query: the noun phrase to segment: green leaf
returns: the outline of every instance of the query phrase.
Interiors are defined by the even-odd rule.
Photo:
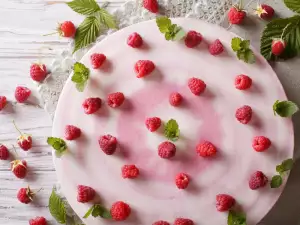
[[[236,52],[240,50],[241,49],[241,45],[240,47],[242,40],[240,38],[236,37],[232,39],[231,43],[231,47],[234,52]]]
[[[89,217],[92,213],[94,209],[95,205],[93,205],[86,213],[83,217],[85,219]]]
[[[65,224],[66,222],[66,213],[65,204],[63,200],[55,193],[54,188],[53,189],[51,195],[49,199],[49,210],[51,214],[56,220],[57,222],[61,224]]]
[[[97,11],[96,16],[100,22],[102,24],[108,28],[114,29],[118,29],[117,28],[116,22],[114,16],[109,13],[109,12],[104,9],[100,8],[98,12]]]
[[[255,56],[252,50],[251,49],[247,49],[247,51],[246,49],[243,55],[244,56],[242,60],[247,63],[251,64],[255,63]]]
[[[77,29],[75,37],[75,46],[73,52],[73,53],[80,49],[85,47],[90,44],[94,42],[99,35],[100,33],[100,25],[99,21],[96,16],[89,16],[81,23]]]
[[[165,33],[169,31],[169,28],[172,24],[171,20],[167,17],[163,16],[164,17],[157,17],[156,20],[157,25],[161,33],[165,34]]]
[[[59,153],[61,154],[65,152],[67,148],[66,142],[62,139],[54,137],[48,137],[47,139],[47,143],[51,146]]]
[[[289,159],[285,160],[284,160],[281,165],[282,165],[283,171],[290,171],[292,169],[294,162],[292,158]]]
[[[300,1],[298,0],[284,0],[285,5],[291,10],[297,13],[300,13]]]
[[[170,119],[167,123],[164,128],[164,133],[165,137],[169,139],[169,140],[176,141],[178,140],[180,132],[178,124],[175,119]]]
[[[300,53],[300,16],[298,15],[289,18],[279,19],[275,19],[268,23],[262,34],[261,41],[260,51],[263,56],[268,60],[273,60],[277,58],[271,53],[271,48],[273,39],[278,39],[282,38],[286,43],[286,47],[283,53],[280,57],[283,58],[290,58],[295,56]]]
[[[91,214],[94,217],[101,217],[107,219],[111,219],[111,216],[110,211],[101,205],[100,204],[96,204],[92,206],[87,212],[84,216],[83,218],[88,218]]]
[[[75,0],[73,1],[65,3],[74,11],[80,14],[85,15],[91,15],[96,12],[100,10],[100,8],[96,1],[94,0]]]
[[[90,71],[84,64],[77,62],[76,62],[73,67],[74,73],[71,79],[75,84],[76,82],[76,87],[78,91],[83,92],[84,89],[86,85],[89,78],[89,75]]]
[[[84,82],[84,77],[80,74],[82,73],[74,73],[71,79],[72,81],[76,83],[80,83]]]
[[[178,41],[184,38],[186,34],[184,30],[180,28],[176,33],[173,39],[171,40],[175,41]]]
[[[243,49],[248,49],[250,46],[250,40],[244,40],[240,43],[240,47]]]
[[[276,175],[274,176],[273,176],[270,184],[271,188],[276,188],[280,187],[283,181],[281,176],[280,175]]]
[[[230,210],[228,214],[227,223],[227,225],[246,225],[246,215],[244,213],[240,212],[236,212],[232,210]]]
[[[282,117],[290,117],[294,114],[300,109],[298,107],[294,102],[290,101],[280,101],[278,100],[274,103],[273,108],[274,114],[277,114]]]

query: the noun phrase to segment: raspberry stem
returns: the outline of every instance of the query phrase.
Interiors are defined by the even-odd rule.
[[[21,136],[24,134],[18,129],[18,127],[16,125],[14,119],[13,122],[14,126]]]
[[[60,33],[56,31],[56,32],[51,33],[47,34],[42,35],[44,36],[50,36],[58,33]]]

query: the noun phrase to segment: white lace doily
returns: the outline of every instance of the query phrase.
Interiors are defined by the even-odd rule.
[[[108,30],[99,37],[96,42],[84,49],[78,51],[72,55],[73,46],[73,42],[69,44],[68,48],[57,52],[57,56],[50,67],[51,72],[44,82],[38,85],[38,90],[42,104],[45,109],[50,115],[53,118],[60,94],[65,83],[70,74],[73,63],[79,61],[90,48],[106,36],[115,31],[113,30]],[[160,14],[170,17],[188,17],[197,18],[215,24],[220,24],[223,20],[226,13],[233,4],[236,4],[237,0],[159,0],[160,10]],[[156,14],[150,13],[142,7],[142,0],[130,0],[121,7],[112,13],[117,19],[120,29],[135,23],[156,18]]]

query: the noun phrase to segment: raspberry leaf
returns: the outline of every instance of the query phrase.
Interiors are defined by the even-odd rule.
[[[300,13],[300,1],[298,0],[284,0],[285,5],[291,10],[297,13]]]
[[[178,140],[180,133],[179,127],[177,121],[173,119],[170,119],[167,123],[164,128],[164,133],[165,137],[169,139],[169,140],[176,141]]]
[[[99,204],[96,204],[92,206],[87,212],[84,216],[83,218],[88,218],[91,214],[94,217],[101,217],[106,219],[110,219],[111,217],[110,211],[108,210],[104,207]]]
[[[97,11],[96,16],[100,22],[102,24],[108,28],[115,29],[117,29],[118,28],[115,20],[114,16],[109,13],[105,9],[101,8],[100,8],[98,12]]]
[[[67,223],[66,222],[66,213],[65,204],[63,200],[55,193],[55,189],[53,188],[51,195],[49,199],[49,210],[51,214],[55,219],[58,223],[63,224]]]
[[[281,186],[283,181],[281,175],[277,175],[273,176],[270,184],[271,188],[277,188]]]
[[[291,101],[280,101],[278,100],[274,103],[273,108],[274,113],[276,116],[276,114],[282,117],[290,117],[294,114],[299,110],[298,106],[293,102]]]
[[[47,139],[47,143],[55,149],[59,154],[61,154],[65,152],[67,148],[66,142],[62,139],[54,137],[48,137]]]
[[[86,85],[89,78],[89,74],[90,72],[88,68],[83,64],[78,62],[76,62],[73,67],[73,69],[74,73],[71,79],[76,85],[77,90],[81,92],[83,91]]]
[[[100,10],[100,8],[96,1],[94,0],[75,0],[73,1],[65,3],[74,11],[80,14],[85,15],[91,15],[96,12]]]
[[[230,210],[228,214],[227,223],[227,225],[246,225],[246,216],[245,214],[240,212],[236,212],[232,210]]]

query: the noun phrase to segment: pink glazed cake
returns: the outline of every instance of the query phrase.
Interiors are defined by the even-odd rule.
[[[249,177],[256,171],[262,171],[270,179],[275,173],[275,166],[293,155],[294,139],[292,120],[273,115],[272,106],[276,100],[286,100],[286,95],[275,73],[263,57],[255,51],[256,60],[255,64],[248,64],[237,59],[231,48],[231,39],[237,36],[215,25],[191,19],[173,19],[172,22],[181,26],[185,31],[194,30],[202,34],[203,40],[196,48],[187,48],[184,41],[166,41],[154,21],[143,22],[123,29],[109,36],[94,47],[80,61],[90,69],[90,77],[84,92],[78,92],[70,78],[63,89],[56,112],[53,128],[53,136],[64,138],[65,125],[73,125],[81,128],[82,134],[77,140],[67,141],[68,152],[59,158],[54,155],[57,174],[64,194],[75,212],[82,218],[94,203],[98,203],[109,209],[114,202],[123,201],[131,207],[131,213],[125,221],[90,217],[83,220],[86,225],[107,225],[111,224],[130,225],[150,225],[157,221],[162,220],[174,224],[175,218],[187,218],[192,220],[195,225],[226,225],[228,212],[219,212],[216,208],[216,194],[228,194],[235,198],[236,206],[247,215],[247,225],[256,225],[274,205],[282,192],[284,185],[277,189],[271,189],[269,184],[262,188],[255,190],[249,188]],[[158,145],[167,140],[163,133],[164,124],[171,119],[177,120],[180,131],[179,139],[175,142],[176,148],[176,155],[169,159],[161,158],[158,154]],[[113,155],[107,155],[101,149],[98,142],[99,137],[108,134],[116,137],[118,142],[117,149]],[[134,67],[137,60],[151,60],[155,65],[155,70],[146,77],[137,78]],[[93,188],[97,194],[94,200],[88,203],[77,202],[77,185],[85,185]],[[86,115],[81,104],[89,97],[98,97],[103,100],[101,108],[94,114]],[[266,152],[256,152],[252,146],[252,141],[255,136],[267,136],[273,144]],[[209,141],[216,147],[217,153],[211,157],[200,157],[196,151],[196,146],[203,141]],[[235,117],[236,109],[244,105],[251,106],[253,114],[249,124],[242,124]],[[188,80],[193,77],[199,78],[206,83],[206,90],[199,96],[193,95],[188,86]],[[114,92],[122,92],[126,98],[124,102],[119,108],[110,108],[106,101],[107,95]],[[244,73],[252,79],[252,86],[246,90],[235,89],[235,77]],[[134,164],[139,170],[139,176],[134,179],[123,179],[121,170],[122,166]],[[93,53],[103,53],[107,58],[100,69],[93,69],[90,58]],[[145,125],[146,118],[159,117],[163,123],[157,131],[151,133]],[[143,40],[143,45],[139,48],[132,48],[127,43],[127,38],[134,32],[139,33]],[[208,45],[217,39],[224,45],[224,52],[217,56],[210,55]],[[175,178],[178,173],[188,174],[190,181],[187,189],[179,189],[175,183]],[[182,95],[182,105],[175,107],[170,105],[169,96],[173,91]]]

